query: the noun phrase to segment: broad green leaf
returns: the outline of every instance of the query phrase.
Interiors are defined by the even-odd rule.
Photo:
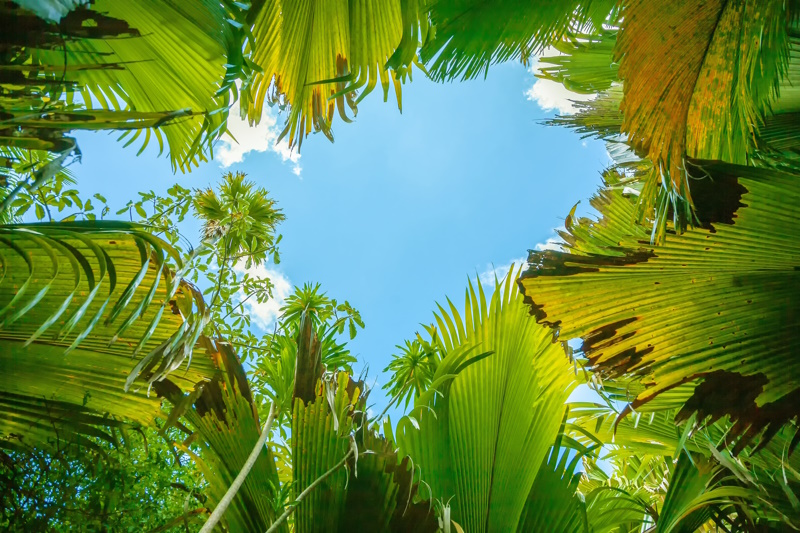
[[[708,162],[692,162],[692,174],[705,177],[694,184],[699,227],[679,236],[670,236],[665,245],[656,248],[648,244],[647,231],[632,222],[636,201],[623,196],[619,189],[605,189],[593,202],[603,215],[600,220],[571,221],[564,235],[568,252],[544,251],[530,254],[530,269],[520,281],[537,320],[558,329],[561,340],[583,338],[580,354],[588,359],[589,366],[605,377],[639,378],[643,386],[630,404],[636,410],[680,385],[694,382],[693,393],[670,406],[680,408],[679,421],[697,412],[699,422],[713,421],[727,415],[736,421],[727,438],[739,451],[756,437],[764,443],[797,415],[799,368],[792,363],[800,338],[791,324],[798,311],[796,294],[800,248],[794,221],[784,206],[800,202],[800,183],[796,176],[775,171]]]
[[[398,423],[395,439],[403,455],[409,455],[421,469],[421,479],[430,486],[433,498],[449,503],[453,519],[467,531],[516,531],[532,486],[559,429],[565,409],[564,404],[574,383],[570,364],[561,346],[553,343],[551,334],[529,317],[511,270],[502,284],[498,283],[488,304],[481,288],[470,285],[466,295],[467,321],[452,306],[449,314],[442,310],[436,316],[443,357],[428,391],[416,398],[412,413]],[[453,370],[460,367],[469,352],[494,352],[453,374]]]

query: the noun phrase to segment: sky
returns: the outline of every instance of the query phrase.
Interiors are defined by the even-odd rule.
[[[508,63],[491,68],[487,79],[443,84],[432,83],[419,72],[403,88],[403,113],[399,113],[392,94],[385,104],[379,87],[360,104],[358,116],[351,125],[334,120],[335,144],[320,134],[305,139],[301,153],[290,151],[285,143],[274,145],[285,117],[267,114],[258,128],[249,128],[232,117],[229,127],[240,144],[222,141],[217,147],[214,160],[187,174],[173,174],[168,157],[157,157],[156,142],[137,158],[135,145],[125,148],[112,133],[78,133],[83,162],[71,167],[83,198],[98,192],[106,197],[113,212],[142,191],[163,192],[174,183],[199,188],[215,184],[226,171],[242,171],[267,190],[287,217],[278,230],[282,235],[280,265],[267,264],[261,269],[274,280],[276,300],[248,308],[256,327],[268,330],[282,301],[294,285],[318,281],[330,297],[348,301],[360,311],[366,327],[349,346],[359,360],[356,371],[368,366],[369,383],[376,383],[370,398],[380,410],[385,404],[382,373],[396,347],[432,320],[436,302],[443,302],[448,295],[461,309],[469,277],[489,283],[495,269],[505,274],[511,262],[520,262],[530,249],[547,245],[577,200],[584,205],[600,183],[600,173],[609,160],[603,143],[581,138],[570,130],[542,125],[543,119],[575,110],[569,98],[581,98],[555,83],[536,79],[524,65]]]

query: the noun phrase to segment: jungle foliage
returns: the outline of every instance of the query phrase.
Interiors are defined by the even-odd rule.
[[[594,532],[787,531],[800,529],[800,367],[795,360],[800,344],[800,248],[795,213],[800,203],[800,4],[795,0],[564,0],[534,3],[515,0],[326,0],[194,1],[21,0],[0,2],[0,380],[0,527],[10,530],[293,531],[539,531]],[[379,85],[402,103],[402,86],[414,73],[445,82],[490,74],[493,63],[533,59],[543,62],[538,74],[594,99],[578,104],[579,112],[549,122],[605,141],[613,161],[591,203],[598,217],[567,216],[559,250],[531,251],[525,269],[508,271],[487,296],[479,282],[468,286],[462,309],[448,300],[421,333],[401,346],[386,370],[389,407],[371,415],[367,379],[354,375],[348,343],[365,324],[356,309],[312,284],[296,288],[269,335],[254,335],[245,303],[272,299],[272,281],[253,273],[268,261],[278,263],[282,212],[267,192],[238,172],[224,175],[218,187],[198,191],[174,184],[164,196],[149,191],[114,212],[102,196],[81,197],[70,165],[82,157],[71,130],[112,130],[141,151],[152,141],[168,152],[173,170],[187,171],[211,158],[233,104],[254,125],[269,105],[286,110],[282,136],[297,150],[311,131],[332,138],[335,116],[349,123],[360,101]],[[201,220],[200,239],[193,243],[180,232],[183,221]],[[569,401],[577,387],[594,391],[597,402]],[[395,426],[386,414],[396,404],[405,412]]]

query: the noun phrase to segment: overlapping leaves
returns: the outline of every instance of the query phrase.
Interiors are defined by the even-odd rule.
[[[402,100],[400,84],[403,76],[396,71],[405,72],[415,58],[416,41],[412,45],[413,54],[388,67],[387,63],[401,42],[405,29],[400,0],[392,0],[378,5],[364,0],[350,1],[344,0],[324,1],[316,0],[292,1],[270,0],[263,4],[254,19],[253,33],[254,39],[249,50],[259,70],[245,84],[242,93],[246,105],[242,106],[251,122],[260,120],[265,100],[290,106],[285,127],[280,137],[288,137],[290,145],[299,145],[310,132],[321,132],[333,140],[331,125],[336,112],[344,122],[351,122],[348,111],[355,115],[358,103],[380,83],[386,100],[390,86],[394,87],[399,106]]]
[[[192,351],[204,325],[205,307],[198,292],[166,267],[167,260],[178,260],[169,246],[135,225],[115,222],[60,223],[0,226],[0,358],[3,370],[0,385],[4,405],[3,444],[12,445],[46,443],[54,434],[103,436],[97,428],[116,424],[109,416],[150,425],[160,414],[160,400],[148,394],[148,387],[182,366],[189,368],[170,377],[174,386],[186,390],[217,373],[212,360],[201,357],[192,359]]]
[[[436,29],[433,37],[429,37],[421,49],[421,58],[427,65],[432,77],[437,80],[469,79],[486,73],[491,64],[517,58],[527,59],[552,43],[559,40],[571,30],[575,31],[586,25],[600,29],[611,13],[615,10],[616,0],[574,0],[533,4],[526,2],[497,0],[489,1],[467,0],[447,0],[428,3],[429,16]]]
[[[354,383],[346,373],[323,377],[312,401],[295,400],[292,424],[292,441],[293,455],[297,460],[293,467],[295,497],[349,455],[346,469],[340,468],[322,482],[297,506],[295,524],[297,532],[357,531],[436,531],[436,520],[429,503],[416,501],[418,487],[413,481],[412,463],[408,458],[400,459],[389,441],[365,424],[366,396],[363,392],[363,383]]]
[[[559,118],[555,122],[577,127],[579,131],[608,138],[623,134],[634,152],[653,164],[640,178],[647,182],[641,198],[639,220],[655,219],[660,223],[673,216],[679,230],[692,223],[692,182],[687,177],[686,158],[712,159],[739,164],[778,164],[798,148],[793,118],[798,110],[797,87],[798,7],[795,2],[754,2],[720,0],[716,2],[624,2],[619,30],[584,36],[576,46],[567,41],[556,46],[568,56],[554,59],[556,66],[542,69],[544,76],[561,81],[568,89],[606,91],[598,100],[583,105],[577,116]],[[620,91],[606,86],[618,76],[622,83]],[[653,234],[658,240],[663,237],[663,223]]]
[[[11,4],[2,8],[7,31],[3,31],[3,41],[9,51],[2,67],[4,93],[0,100],[4,120],[0,135],[0,144],[13,147],[60,151],[64,150],[62,133],[74,129],[108,129],[134,131],[127,142],[132,143],[143,133],[144,146],[154,137],[163,151],[165,141],[169,146],[173,167],[188,170],[210,151],[212,141],[224,133],[228,90],[234,79],[225,68],[241,57],[242,37],[229,20],[231,16],[222,3],[210,1],[190,2],[163,2],[138,0],[129,2],[96,2],[89,6],[72,5],[57,25]]]
[[[201,349],[214,360],[223,372],[220,379],[213,380],[186,394],[172,386],[159,384],[161,391],[174,405],[168,424],[180,420],[186,423],[180,426],[189,433],[183,443],[175,443],[178,448],[193,459],[207,482],[205,493],[209,497],[208,506],[212,509],[216,507],[241,469],[259,439],[261,423],[243,367],[230,346],[223,341],[201,337]],[[268,446],[260,450],[256,460],[246,479],[224,514],[223,522],[230,531],[265,531],[277,516],[280,488],[275,456]],[[278,531],[289,531],[284,524]]]
[[[564,235],[568,252],[533,252],[528,259],[531,267],[519,281],[538,320],[557,328],[560,339],[583,338],[581,352],[590,367],[605,377],[636,376],[645,386],[630,403],[634,410],[682,384],[692,384],[693,394],[671,407],[680,407],[679,421],[696,414],[698,421],[712,421],[728,415],[735,422],[727,438],[737,452],[754,439],[766,442],[787,422],[797,417],[799,376],[793,363],[799,340],[794,325],[799,311],[795,292],[800,255],[793,217],[784,207],[800,202],[797,176],[773,171],[716,163],[694,162],[694,187],[699,227],[679,236],[673,234],[662,247],[650,246],[645,229],[633,223],[635,200],[625,197],[620,189],[604,189],[592,203],[602,214],[600,221],[569,219]]]

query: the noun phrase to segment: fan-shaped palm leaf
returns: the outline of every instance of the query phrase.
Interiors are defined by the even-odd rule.
[[[437,80],[468,79],[486,72],[491,64],[521,57],[526,61],[534,53],[559,40],[570,30],[576,31],[588,23],[599,29],[616,6],[616,0],[572,0],[531,4],[527,2],[498,0],[444,0],[435,2],[427,2],[431,21],[435,26],[435,33],[427,41],[420,51],[421,58],[427,65],[432,77]]]
[[[592,368],[606,376],[639,376],[646,387],[632,402],[633,409],[682,384],[703,380],[683,403],[679,420],[698,412],[698,420],[716,420],[727,414],[737,421],[728,435],[730,441],[742,436],[735,449],[740,450],[763,431],[763,443],[778,432],[784,423],[798,416],[798,374],[792,360],[799,344],[794,319],[798,314],[796,289],[800,250],[793,220],[783,206],[800,203],[800,190],[796,176],[752,168],[721,164],[695,163],[706,175],[695,182],[697,213],[702,227],[672,238],[661,248],[648,245],[644,229],[632,223],[634,203],[619,190],[605,190],[594,202],[604,216],[599,222],[568,220],[567,253],[549,251],[532,253],[529,259],[531,268],[520,281],[538,321],[558,327],[560,339],[583,338],[581,350]]]
[[[542,65],[537,73],[537,77],[562,83],[568,90],[581,94],[593,94],[608,90],[615,83],[619,82],[618,66],[613,60],[613,53],[616,43],[617,30],[601,30],[596,34],[568,34],[564,40],[555,42],[552,46],[562,55],[540,57]]]
[[[216,508],[240,471],[259,439],[262,428],[243,367],[229,345],[220,340],[214,341],[202,336],[201,346],[223,371],[221,378],[208,382],[187,395],[173,387],[164,388],[163,394],[175,405],[169,423],[180,418],[192,432],[183,443],[176,443],[177,447],[192,457],[205,477],[210,508]],[[229,531],[266,531],[277,515],[280,489],[275,457],[269,447],[263,447],[253,466],[223,516],[222,521]],[[288,531],[285,523],[278,531]]]
[[[347,106],[354,115],[357,111],[356,104],[380,82],[386,99],[390,85],[394,85],[399,106],[401,102],[400,76],[385,65],[399,45],[404,32],[400,0],[385,2],[379,6],[364,0],[349,1],[344,0],[324,1],[314,0],[292,1],[267,0],[254,19],[254,41],[249,50],[259,70],[244,86],[250,92],[245,94],[247,116],[256,123],[262,115],[264,100],[290,105],[285,128],[280,137],[288,136],[290,146],[301,145],[303,138],[313,131],[321,131],[332,140],[331,126],[335,108],[344,122],[349,122]],[[394,66],[394,70],[410,65],[413,58]],[[364,88],[357,99],[356,91]]]
[[[443,356],[430,389],[416,399],[412,413],[398,423],[396,440],[402,453],[410,456],[421,469],[421,477],[430,487],[434,497],[451,506],[453,519],[467,531],[512,531],[516,529],[535,479],[558,432],[564,411],[564,403],[574,382],[570,365],[561,346],[552,343],[550,334],[529,318],[513,279],[513,272],[509,272],[505,282],[497,287],[489,305],[481,289],[470,286],[466,296],[464,319],[451,303],[449,312],[441,308],[436,316],[438,337]],[[448,368],[455,357],[465,358],[464,350],[495,352],[468,366],[451,381],[442,379],[452,373]]]
[[[561,444],[563,435],[559,435],[555,445],[551,449],[544,463],[538,471],[518,524],[517,531],[521,532],[542,531],[556,531],[566,533],[580,533],[589,531],[589,527],[585,503],[577,491],[583,473],[578,470],[583,453]],[[563,433],[564,426],[560,429]]]
[[[790,4],[781,0],[755,3],[742,0],[722,0],[700,3],[691,0],[663,2],[633,0],[624,4],[616,54],[620,61],[619,74],[624,81],[623,128],[634,148],[645,153],[668,175],[676,191],[685,198],[689,198],[689,184],[684,178],[683,163],[685,155],[697,158],[718,159],[741,164],[746,163],[759,124],[778,95],[779,84],[786,74],[789,46]]]
[[[340,468],[322,482],[298,506],[295,515],[295,527],[298,532],[359,531],[436,531],[436,519],[428,503],[413,502],[418,487],[412,485],[412,475],[408,459],[400,461],[390,444],[368,427],[360,427],[365,418],[366,396],[362,396],[363,383],[354,383],[346,373],[341,373],[321,380],[313,401],[305,402],[299,398],[295,400],[292,430],[293,457],[297,459],[294,465],[295,498],[347,456],[351,449],[356,451],[348,460],[348,470]]]
[[[576,116],[556,118],[552,123],[570,126],[583,133],[615,141],[619,133],[625,133],[632,151],[653,166],[637,174],[646,184],[640,197],[639,220],[657,219],[653,239],[662,240],[665,220],[674,216],[679,231],[692,221],[690,191],[692,183],[686,179],[684,158],[716,159],[740,164],[779,165],[796,158],[798,139],[794,117],[800,109],[797,87],[800,80],[800,41],[796,4],[778,1],[757,3],[721,0],[698,6],[694,3],[625,2],[619,31],[601,30],[597,35],[555,43],[564,56],[546,59],[555,65],[541,68],[541,76],[563,82],[566,87],[578,91],[602,89],[619,77],[624,85],[609,90],[595,101],[580,104]]]

